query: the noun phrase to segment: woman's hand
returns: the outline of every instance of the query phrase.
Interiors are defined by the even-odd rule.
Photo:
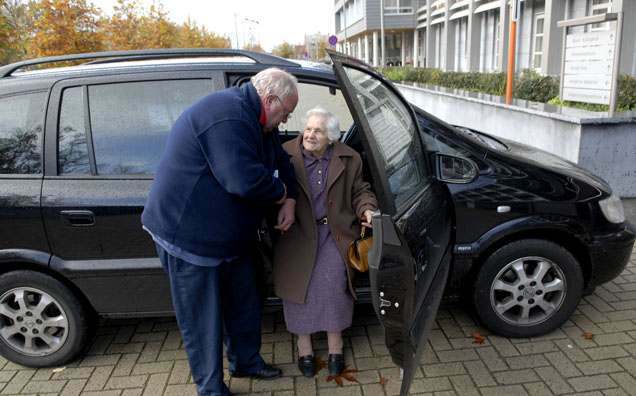
[[[372,219],[373,211],[368,209],[366,210],[365,210],[363,214],[362,225],[369,228],[372,228]]]
[[[296,200],[289,198],[285,200],[280,209],[277,218],[278,224],[274,228],[281,231],[282,233],[288,230],[295,221],[295,210]]]

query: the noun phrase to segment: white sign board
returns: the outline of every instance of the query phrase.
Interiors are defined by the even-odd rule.
[[[612,31],[600,31],[596,32],[589,32],[568,34],[566,38],[565,58],[562,98],[566,100],[609,105],[610,103],[615,53],[616,33]]]

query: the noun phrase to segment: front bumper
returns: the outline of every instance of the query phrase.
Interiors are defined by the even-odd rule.
[[[631,256],[636,236],[630,226],[626,224],[623,228],[616,231],[593,236],[592,241],[589,245],[589,253],[591,268],[590,279],[588,285],[588,289],[609,281],[620,275],[627,265]]]

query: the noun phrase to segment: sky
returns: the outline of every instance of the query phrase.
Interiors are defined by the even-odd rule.
[[[204,26],[210,31],[227,36],[231,39],[233,48],[236,46],[237,36],[240,47],[249,42],[251,37],[267,51],[271,51],[273,47],[286,41],[292,44],[299,44],[304,43],[304,35],[316,33],[333,34],[334,28],[334,21],[333,12],[334,0],[161,0],[165,10],[169,13],[169,17],[173,22],[182,23],[189,17],[200,25]],[[89,0],[106,14],[110,15],[117,0]],[[139,0],[146,10],[152,3],[152,0]]]

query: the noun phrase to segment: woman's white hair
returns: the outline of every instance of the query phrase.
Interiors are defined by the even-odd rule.
[[[334,114],[319,106],[317,106],[307,111],[304,121],[305,126],[310,117],[322,117],[325,121],[327,132],[327,136],[331,142],[339,140],[341,135],[340,130],[339,121]]]
[[[259,96],[263,98],[269,95],[277,96],[282,100],[297,92],[297,79],[292,75],[280,69],[272,67],[261,71],[255,75],[250,79]]]

